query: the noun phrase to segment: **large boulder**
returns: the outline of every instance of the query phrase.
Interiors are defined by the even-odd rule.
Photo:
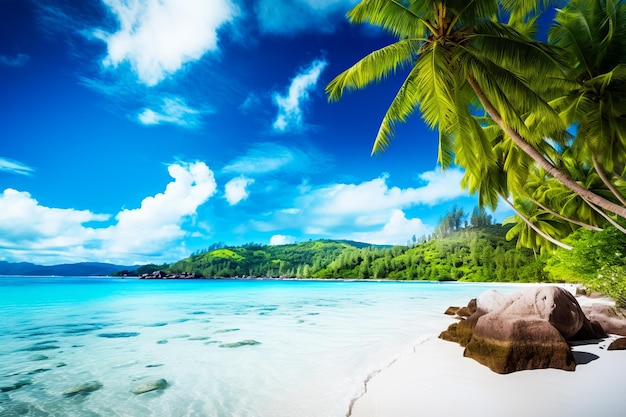
[[[492,314],[488,314],[481,317],[478,321],[471,339],[465,349],[464,356],[472,358],[480,363],[489,367],[492,371],[503,374],[523,370],[553,368],[573,371],[576,365],[570,347],[558,330],[545,320],[538,318]]]
[[[614,334],[622,336],[626,336],[626,315],[623,310],[616,308],[612,306],[600,303],[595,303],[589,306],[584,306],[583,309],[588,318],[592,321],[598,322],[607,333]]]
[[[597,338],[606,336],[601,326],[587,319],[574,296],[565,289],[554,286],[542,286],[504,295],[494,290],[489,290],[477,297],[475,314],[453,325],[440,335],[442,339],[455,341],[466,347],[464,356],[473,358],[498,373],[508,373],[520,370],[550,368],[574,370],[576,365],[567,340],[579,337]]]

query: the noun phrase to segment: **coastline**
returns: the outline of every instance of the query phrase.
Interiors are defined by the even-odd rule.
[[[515,417],[564,415],[586,417],[590,415],[618,416],[626,414],[626,404],[620,394],[621,388],[626,381],[626,351],[607,351],[607,346],[619,336],[612,335],[599,343],[571,345],[577,365],[576,370],[571,372],[553,369],[543,369],[517,372],[505,375],[497,374],[472,359],[463,357],[463,348],[457,344],[439,339],[435,334],[424,342],[415,346],[412,354],[398,359],[366,381],[364,394],[353,401],[346,417],[450,416],[455,415],[490,417],[511,416]],[[576,298],[581,305],[613,302],[607,298],[591,298],[582,296]],[[570,291],[575,291],[575,285],[563,285]]]

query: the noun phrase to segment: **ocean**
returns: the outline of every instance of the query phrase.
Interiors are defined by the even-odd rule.
[[[275,280],[155,280],[53,277],[0,277],[0,416],[123,417],[345,417],[353,400],[364,393],[366,380],[413,350],[416,345],[436,336],[454,320],[442,314],[449,305],[462,305],[494,285],[426,282],[285,281]],[[503,292],[516,288],[498,285]]]

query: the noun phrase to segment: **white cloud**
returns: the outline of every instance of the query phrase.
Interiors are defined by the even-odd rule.
[[[279,235],[273,235],[270,239],[269,245],[281,245],[292,244],[296,242],[296,238],[292,236],[284,235]]]
[[[166,123],[175,124],[184,127],[196,127],[199,123],[198,116],[200,115],[200,111],[190,108],[183,99],[177,97],[175,98],[164,98],[157,111],[146,108],[138,115],[139,122],[145,125],[156,125]]]
[[[61,248],[66,245],[74,245],[81,244],[93,236],[94,230],[83,225],[88,222],[99,222],[108,220],[110,216],[102,214],[95,214],[87,210],[49,208],[41,205],[29,193],[7,188],[0,196],[0,248],[18,248],[25,246],[37,249],[44,249]]]
[[[303,128],[302,113],[302,106],[309,100],[309,91],[315,87],[321,73],[327,65],[326,60],[315,60],[311,65],[293,79],[285,96],[275,93],[273,97],[278,109],[278,113],[273,125],[274,131],[283,132],[293,130],[299,130]]]
[[[144,199],[139,208],[123,210],[116,215],[114,224],[106,226],[86,226],[87,223],[108,221],[111,215],[95,214],[87,210],[52,208],[41,205],[27,193],[7,188],[0,197],[0,258],[44,263],[74,262],[98,260],[123,264],[173,261],[188,255],[181,240],[188,233],[184,227],[186,222],[193,218],[199,206],[205,203],[217,190],[213,172],[203,163],[199,162],[194,164],[180,163],[169,165],[168,171],[173,180],[166,187],[164,192]]]
[[[264,32],[283,34],[290,34],[308,30],[324,32],[332,31],[337,23],[345,20],[345,13],[360,0],[259,0],[256,6],[256,12],[259,22],[260,29]]]
[[[289,148],[280,144],[266,142],[256,144],[249,149],[245,155],[237,158],[223,168],[223,172],[236,173],[250,175],[261,175],[288,170],[292,172],[298,172],[305,171],[310,172],[315,171],[318,164],[326,161],[327,157],[314,150],[310,149],[306,151],[293,147]]]
[[[429,171],[418,176],[425,184],[419,187],[402,189],[398,187],[389,187],[387,183],[388,178],[384,176],[358,184],[335,184],[312,191],[300,198],[300,204],[310,207],[319,216],[342,216],[347,215],[358,216],[370,216],[385,210],[410,207],[417,205],[426,205],[431,206],[441,202],[453,199],[468,194],[461,188],[460,183],[463,173],[455,168],[445,171]]]
[[[104,235],[106,239],[105,248],[121,255],[135,253],[155,254],[163,251],[165,246],[183,237],[186,233],[181,226],[184,221],[195,214],[198,207],[204,203],[215,193],[217,188],[213,173],[206,164],[200,162],[191,164],[178,163],[168,166],[169,175],[175,180],[167,185],[165,191],[152,197],[146,197],[139,208],[122,211],[116,215],[117,224],[107,229]]]
[[[263,221],[256,220],[248,223],[249,227],[255,230],[267,232],[290,229],[301,229],[304,234],[336,238],[351,238],[372,243],[403,244],[414,234],[421,235],[429,233],[432,229],[417,218],[406,219],[404,210],[418,206],[432,207],[467,195],[461,188],[460,183],[463,173],[458,170],[452,169],[445,171],[429,171],[420,175],[421,186],[402,188],[388,185],[388,177],[382,177],[356,184],[334,184],[321,187],[316,187],[310,184],[301,188],[301,195],[297,197],[291,207],[275,211]]]
[[[0,65],[11,67],[21,67],[25,65],[30,59],[29,55],[19,53],[14,56],[0,55]]]
[[[206,52],[214,52],[218,50],[218,30],[234,19],[238,11],[232,0],[102,0],[119,23],[119,29],[114,34],[96,30],[93,35],[107,43],[108,54],[103,61],[103,65],[115,68],[125,62],[129,63],[141,82],[149,86],[156,85],[166,77],[180,70],[184,64],[200,59]]]
[[[224,196],[230,205],[235,205],[244,200],[249,196],[249,192],[246,188],[254,182],[254,180],[247,178],[243,176],[240,176],[229,181],[225,186],[224,192]]]
[[[34,169],[22,163],[8,158],[0,157],[0,171],[2,171],[14,174],[29,176],[34,172]]]
[[[395,209],[391,211],[391,215],[388,220],[380,230],[354,233],[348,239],[375,244],[392,245],[405,244],[412,235],[421,236],[430,234],[434,229],[430,226],[426,225],[418,218],[407,219],[404,212],[401,210]]]

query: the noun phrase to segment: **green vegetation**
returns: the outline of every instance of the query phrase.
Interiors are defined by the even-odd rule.
[[[566,240],[574,247],[571,251],[561,250],[554,252],[548,260],[546,270],[553,278],[565,281],[582,281],[590,289],[607,294],[616,299],[620,305],[626,306],[626,235],[613,228],[598,232],[594,232],[584,229],[580,229]]]
[[[511,232],[524,245],[535,250],[572,249],[562,240],[581,227],[595,230],[611,225],[626,233],[620,222],[626,221],[626,64],[626,3],[619,0],[546,0],[478,0],[469,2],[462,0],[361,0],[347,15],[351,23],[378,26],[397,39],[390,44],[367,55],[330,82],[326,89],[330,101],[339,100],[345,92],[386,80],[389,75],[401,73],[404,80],[384,116],[374,141],[373,152],[383,151],[389,146],[397,125],[418,111],[425,123],[439,133],[439,162],[444,169],[454,164],[466,170],[462,185],[472,193],[478,193],[480,206],[495,209],[500,200],[506,202],[517,212],[512,221],[519,225]],[[558,9],[548,32],[548,43],[538,39],[538,21],[545,8],[557,5]]]
[[[508,241],[505,236],[510,228],[491,224],[489,216],[477,209],[472,216],[472,223],[458,222],[456,226],[448,227],[451,220],[465,219],[462,209],[454,207],[441,221],[436,233],[427,238],[415,239],[406,246],[378,246],[348,241],[318,240],[295,244],[273,246],[256,244],[249,244],[239,247],[227,247],[216,245],[170,265],[163,265],[158,268],[167,274],[191,273],[196,276],[213,277],[261,277],[418,280],[507,281],[529,282],[534,281],[545,281],[547,277],[543,270],[545,261],[531,250],[517,247],[515,241]],[[135,274],[150,273],[157,269],[156,264],[139,268]]]
[[[550,261],[547,271],[558,279],[574,278],[622,299],[626,292],[623,237],[626,233],[626,56],[626,2],[619,0],[475,0],[361,0],[347,15],[351,23],[378,26],[395,38],[394,42],[365,56],[330,82],[325,90],[330,101],[339,100],[346,92],[384,81],[392,74],[405,77],[382,120],[374,141],[373,152],[384,151],[390,144],[397,123],[403,123],[414,113],[419,112],[424,122],[439,133],[439,163],[444,169],[454,164],[464,169],[463,187],[478,195],[479,206],[494,209],[503,200],[516,212],[505,224],[513,224],[506,237],[517,241],[517,248],[528,247]],[[546,43],[539,39],[539,18],[546,8],[557,6]],[[435,232],[440,238],[459,229],[458,219],[453,216]]]
[[[469,222],[462,209],[454,206],[442,219],[432,236],[411,239],[406,246],[378,246],[349,241],[318,240],[294,244],[273,246],[257,244],[249,244],[239,247],[227,247],[219,243],[171,265],[145,265],[134,271],[122,271],[116,275],[133,275],[150,274],[157,270],[170,274],[190,273],[198,277],[256,277],[413,280],[510,282],[565,282],[582,283],[589,289],[607,294],[617,299],[620,304],[626,305],[626,235],[614,228],[608,228],[601,231],[578,230],[565,241],[574,249],[538,253],[519,244],[516,237],[510,238],[515,226],[492,224],[490,216],[480,209],[474,209]]]

